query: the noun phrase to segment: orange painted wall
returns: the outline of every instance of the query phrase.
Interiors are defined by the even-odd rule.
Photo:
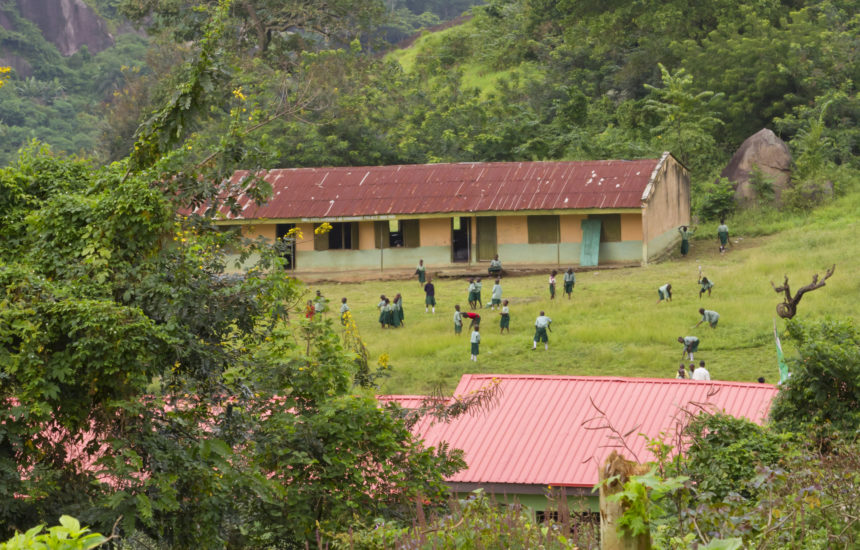
[[[497,216],[497,234],[498,244],[528,244],[528,225],[526,216]]]
[[[665,232],[678,226],[690,223],[690,181],[688,171],[671,157],[667,157],[657,176],[654,190],[644,210],[646,233],[645,238],[649,241],[658,237]]]
[[[419,220],[420,246],[451,246],[451,218],[429,218]]]
[[[560,215],[560,237],[562,243],[577,243],[582,241],[582,229],[581,224],[582,220],[586,219],[587,215]]]
[[[642,218],[641,214],[621,214],[620,218],[621,224],[621,241],[627,241],[642,240],[643,236]]]
[[[374,222],[370,221],[366,221],[364,222],[358,222],[359,248],[361,250],[369,250],[375,248],[375,235]]]
[[[297,251],[314,251],[314,223],[299,223],[297,226],[303,234],[303,238],[297,242],[296,247]]]
[[[255,239],[261,236],[264,237],[269,241],[274,242],[276,235],[276,224],[258,224],[256,225],[248,225],[242,226],[242,235],[247,238],[251,239]]]

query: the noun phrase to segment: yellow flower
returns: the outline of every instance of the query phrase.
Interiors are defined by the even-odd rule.
[[[241,86],[238,88],[233,90],[232,93],[235,97],[243,101],[246,100],[246,96],[242,93],[242,88]]]

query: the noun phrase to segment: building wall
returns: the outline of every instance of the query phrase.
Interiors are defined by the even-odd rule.
[[[450,247],[451,243],[451,218],[429,218],[429,219],[419,219],[419,230],[421,247],[428,247],[441,246]]]
[[[582,220],[586,219],[587,215],[570,214],[568,215],[562,215],[559,217],[560,231],[560,235],[562,243],[582,243],[582,229],[581,224]],[[578,255],[577,257],[577,264],[578,262]]]
[[[527,216],[497,216],[497,241],[499,246],[503,245],[511,245],[528,244],[528,233]]]
[[[274,242],[276,235],[276,224],[256,224],[254,225],[250,225],[242,226],[242,234],[244,238],[255,239],[262,237],[269,241]]]
[[[678,225],[690,225],[690,181],[688,171],[672,157],[668,156],[661,165],[654,183],[654,187],[643,211],[644,240],[647,242],[643,253],[646,258],[651,258],[659,254],[674,241],[672,232],[677,233]]]
[[[296,246],[297,254],[308,251],[313,252],[314,250],[314,223],[300,223],[296,225],[302,234],[302,239],[297,241]],[[299,258],[297,256],[297,263],[299,262]],[[303,264],[299,263],[299,267]]]
[[[370,221],[359,222],[359,250],[371,250],[375,248],[375,237],[374,222]]]
[[[635,214],[621,214],[621,237],[622,241],[637,241],[641,242],[643,238],[643,217],[641,213],[637,213]]]

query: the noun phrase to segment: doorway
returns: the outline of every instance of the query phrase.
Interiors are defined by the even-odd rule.
[[[497,238],[496,217],[476,217],[476,228],[477,232],[476,239],[476,255],[478,261],[491,261],[497,253]]]
[[[452,262],[457,263],[470,262],[470,218],[466,217],[456,217],[452,219]]]

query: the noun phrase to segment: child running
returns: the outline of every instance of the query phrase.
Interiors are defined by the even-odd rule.
[[[479,326],[475,325],[473,329],[470,339],[471,351],[471,360],[477,362],[477,358],[479,354],[479,346],[481,338],[479,331]]]
[[[425,296],[425,313],[428,312],[428,308],[432,308],[432,313],[435,313],[436,300],[435,299],[435,287],[432,282],[433,281],[429,278],[424,286]]]
[[[564,281],[564,293],[567,294],[569,300],[571,299],[571,295],[575,284],[575,275],[572,267],[569,267],[567,271],[564,274],[563,283]]]
[[[500,316],[500,334],[502,334],[507,330],[509,334],[510,318],[508,303],[508,300],[503,300],[502,304]]]
[[[502,288],[500,284],[500,279],[497,278],[492,289],[491,296],[491,309],[495,310],[495,308],[497,305],[501,307],[502,301]]]
[[[553,270],[550,275],[549,280],[549,286],[550,298],[551,300],[555,299],[556,291],[556,277],[557,271]]]
[[[454,324],[454,329],[455,335],[460,335],[462,331],[462,315],[460,311],[460,306],[458,304],[454,306],[455,310],[453,318]]]
[[[719,315],[716,311],[708,310],[703,309],[705,308],[700,308],[698,312],[702,315],[702,319],[692,328],[696,328],[704,322],[708,322],[711,328],[716,328],[719,320]]]
[[[664,300],[671,301],[672,296],[671,291],[672,289],[671,284],[667,283],[658,288],[658,295],[659,297],[656,303],[658,304]]]
[[[699,342],[699,338],[695,336],[689,336],[685,337],[678,337],[678,342],[683,344],[684,348],[682,352],[682,359],[685,355],[689,354],[690,361],[694,361],[693,355],[698,349]]]
[[[547,331],[551,331],[551,327],[550,327],[552,320],[546,316],[544,311],[541,311],[535,322],[535,326],[536,330],[533,341],[533,346],[532,350],[535,350],[539,341],[544,343],[545,347],[545,350],[548,350],[548,338]]]

